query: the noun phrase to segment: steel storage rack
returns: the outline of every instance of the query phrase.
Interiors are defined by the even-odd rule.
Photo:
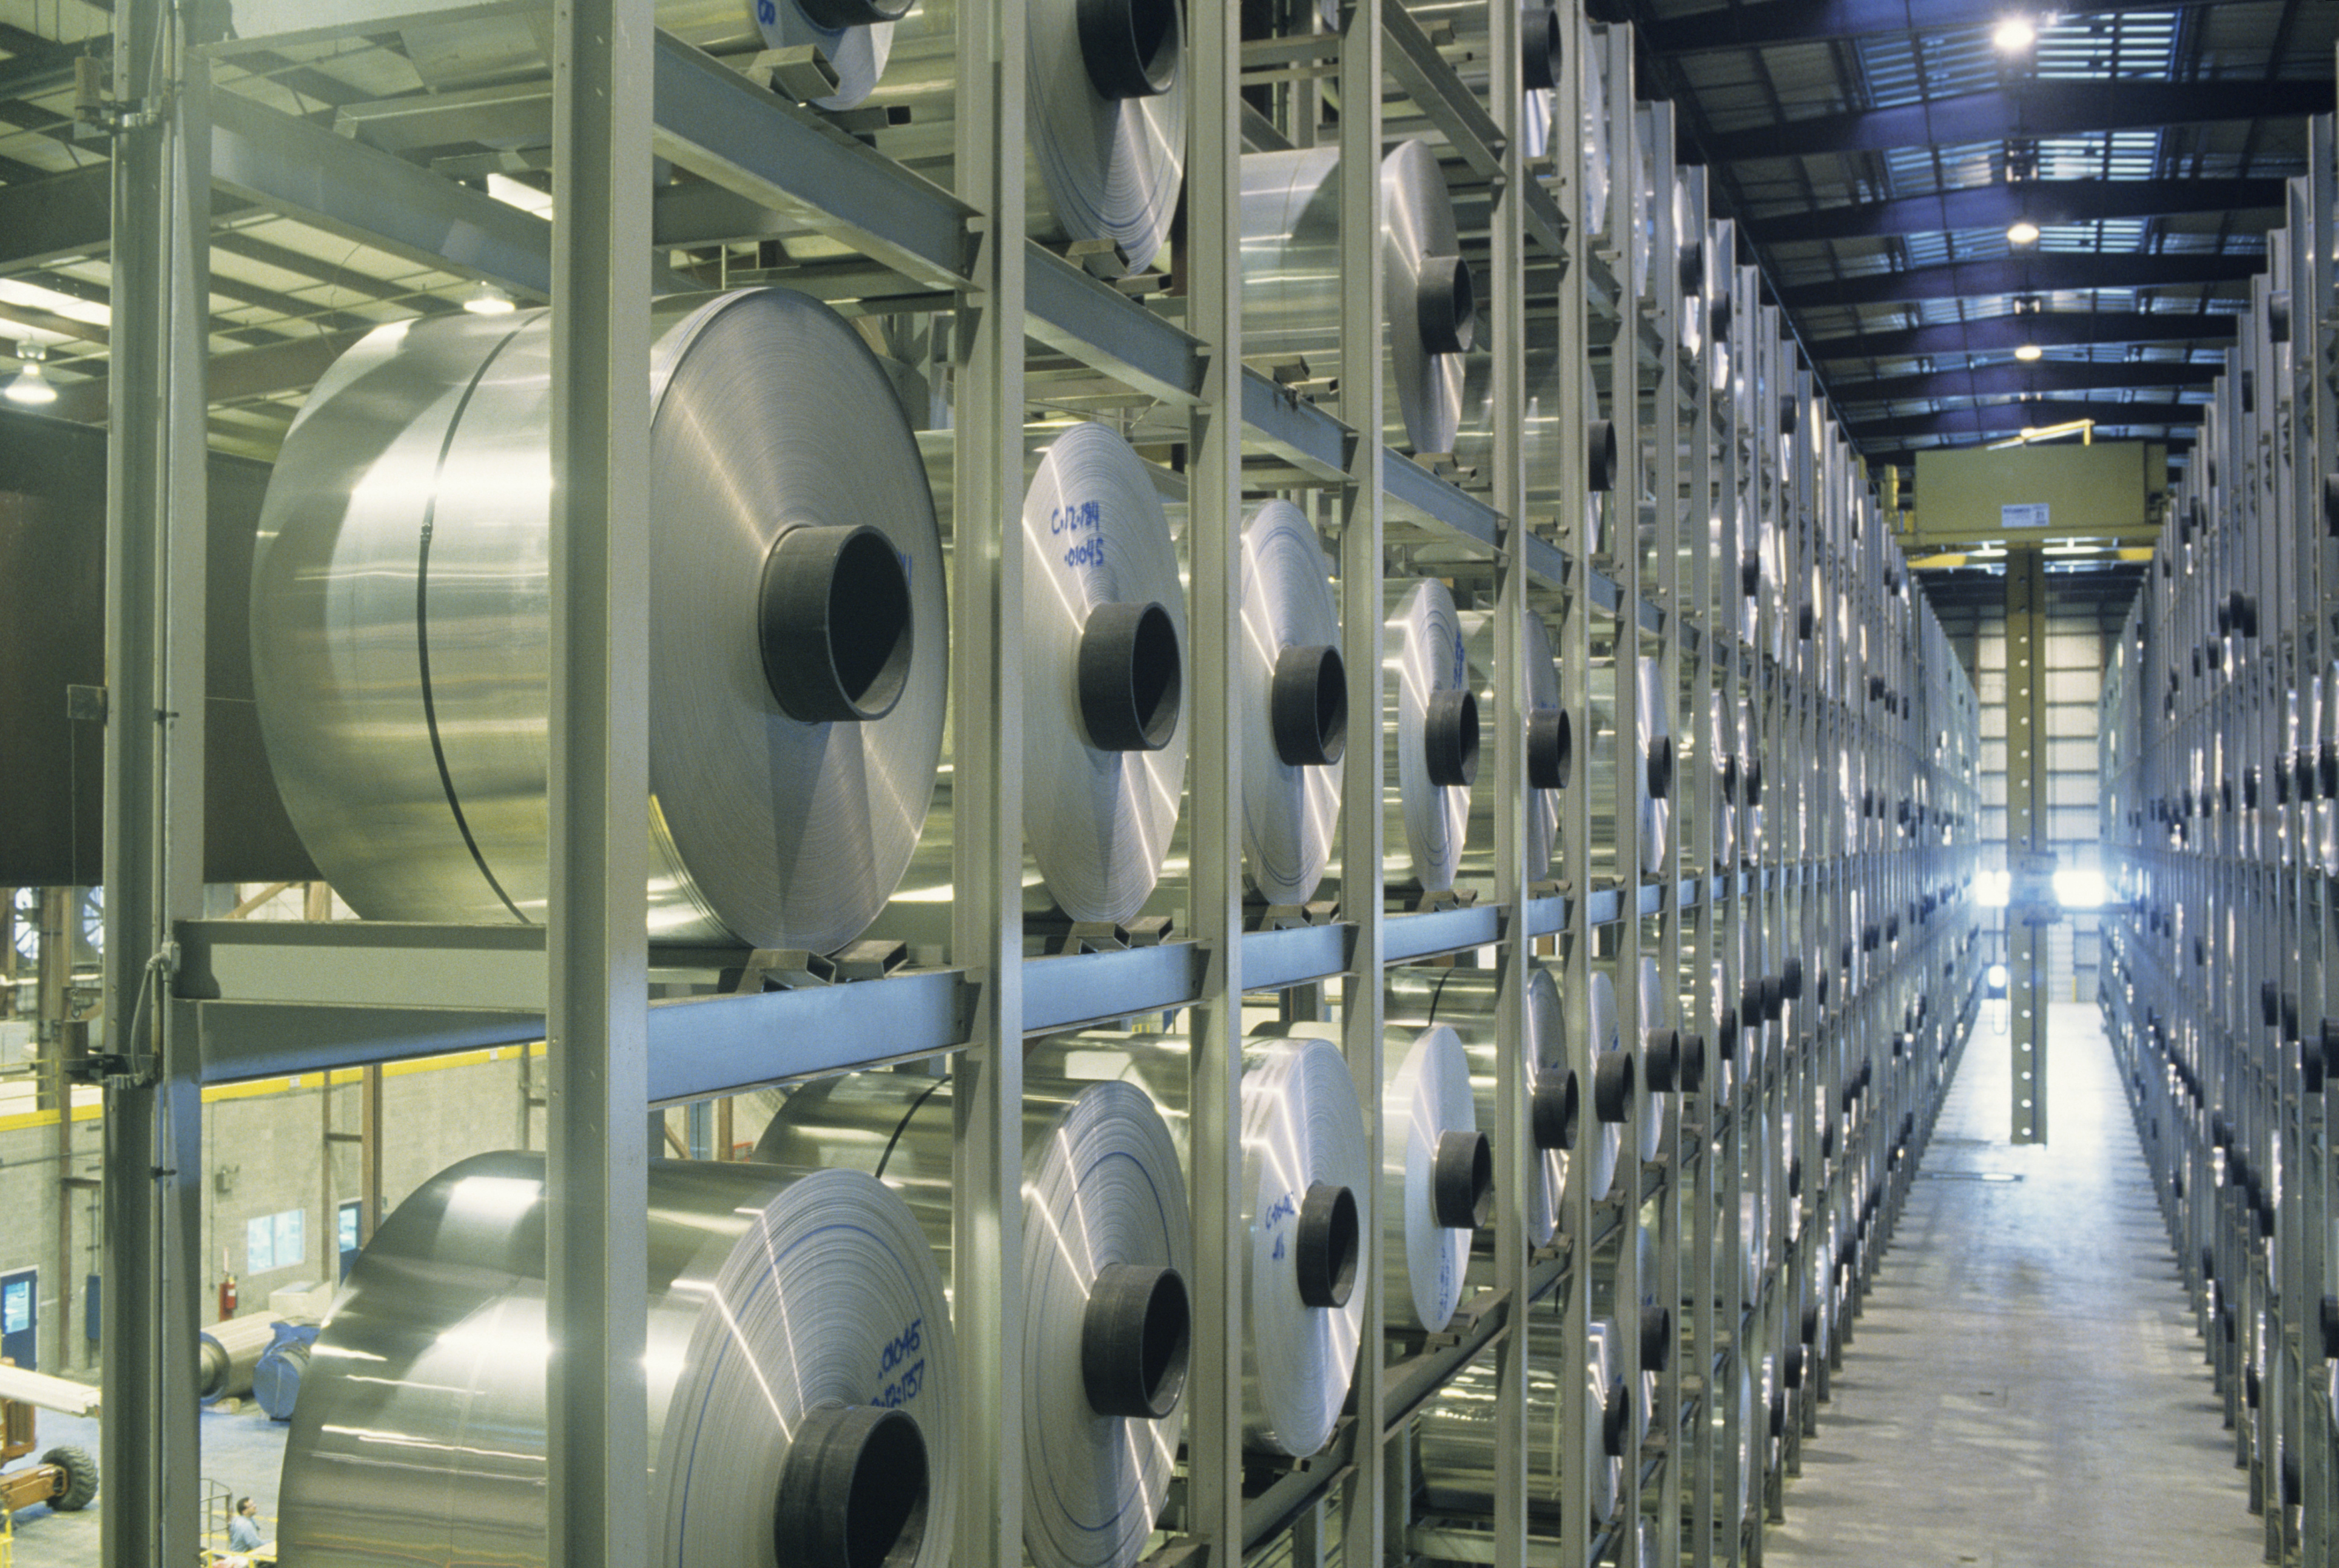
[[[2333,374],[2339,329],[2331,248],[2339,178],[2330,117],[2309,122],[2307,173],[2289,182],[2285,226],[2269,236],[2268,270],[2255,279],[2193,459],[2170,497],[2170,514],[2107,674],[2101,716],[2102,828],[2114,897],[2100,1000],[2158,1197],[2272,1561],[2339,1562],[2333,1376],[2339,1326],[2329,1228],[2333,1198],[2325,1094],[2339,1066],[2339,1025],[2331,1021],[2334,800],[2339,797],[2339,689],[2329,617],[2339,595],[2339,386]]]
[[[959,1343],[960,1563],[1022,1561],[1021,1250],[1025,1041],[1172,1014],[1189,1044],[1189,1182],[1195,1243],[1186,1435],[1154,1555],[1742,1563],[1838,1366],[1973,1010],[1973,691],[1909,576],[1855,452],[1701,174],[1677,166],[1670,111],[1636,101],[1630,31],[1578,8],[1367,0],[1284,7],[1265,36],[1216,5],[1178,15],[1184,164],[1168,270],[1091,243],[1028,236],[1031,32],[1041,6],[963,0],[919,59],[948,134],[916,143],[883,79],[864,106],[808,107],[825,56],[758,45],[712,54],[656,25],[669,7],[584,3],[559,12],[548,65],[481,96],[414,87],[335,133],[252,52],[357,71],[410,25],[526,17],[519,7],[235,0],[223,15],[125,5],[104,116],[115,160],[109,556],[105,1550],[110,1563],[182,1559],[194,1522],[196,1100],[203,1083],[549,1040],[548,1562],[645,1561],[645,1110],[827,1075],[942,1062],[956,1119],[952,1316]],[[203,283],[212,192],[476,277],[552,309],[548,919],[493,926],[199,920],[202,815]],[[916,340],[950,529],[952,863],[948,942],[899,965],[652,943],[645,923],[646,546],[651,296],[725,284],[788,286]],[[1240,1130],[1245,1008],[1334,1026],[1358,1088],[1371,1167],[1387,1145],[1388,986],[1395,971],[1485,976],[1505,1041],[1528,1037],[1531,975],[1554,981],[1588,1090],[1600,1023],[1635,1070],[1637,1094],[1586,1106],[1572,1162],[1613,1129],[1614,1181],[1568,1180],[1552,1238],[1514,1224],[1535,1193],[1531,1100],[1522,1053],[1498,1050],[1494,1115],[1496,1221],[1478,1234],[1467,1295],[1445,1328],[1397,1328],[1380,1269],[1359,1269],[1363,1346],[1349,1411],[1321,1453],[1276,1460],[1244,1453]],[[1026,445],[1073,418],[1112,425],[1150,464],[1181,527],[1189,605],[1184,881],[1160,932],[1026,931],[1021,757]],[[1327,537],[1347,712],[1385,709],[1385,583],[1413,577],[1486,616],[1481,699],[1492,839],[1460,897],[1392,889],[1380,740],[1348,747],[1340,788],[1337,909],[1266,918],[1244,896],[1240,715],[1243,526],[1259,499],[1295,503]],[[1453,452],[1388,446],[1382,163],[1395,143],[1418,141],[1450,192],[1470,287],[1485,298]],[[1247,352],[1245,156],[1334,147],[1336,271],[1317,355]],[[1554,650],[1578,764],[1554,801],[1530,725],[1533,616]],[[482,196],[452,176],[493,164],[550,173],[550,219]],[[1624,1393],[1614,1445],[1554,1441],[1605,1413],[1594,1361]],[[1555,812],[1548,870],[1530,867],[1530,813]],[[402,115],[437,125],[398,156],[377,128]],[[1386,1244],[1379,1193],[1354,1192],[1367,1247]]]

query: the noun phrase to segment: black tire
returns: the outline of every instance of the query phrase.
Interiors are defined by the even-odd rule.
[[[49,1450],[42,1455],[41,1463],[57,1467],[65,1474],[65,1488],[50,1501],[51,1509],[59,1512],[76,1512],[84,1509],[96,1497],[99,1483],[98,1465],[86,1450],[78,1446],[62,1445]]]

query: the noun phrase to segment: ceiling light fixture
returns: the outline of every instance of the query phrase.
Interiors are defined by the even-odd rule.
[[[482,315],[500,315],[513,312],[517,306],[508,292],[491,281],[481,280],[463,301],[463,309],[471,313]]]
[[[3,395],[10,401],[28,407],[41,407],[54,403],[58,396],[55,388],[48,382],[41,367],[46,351],[40,344],[25,340],[18,343],[17,353],[23,367],[6,387]]]
[[[2038,345],[2032,343],[2026,343],[2014,350],[2014,357],[2018,361],[2030,362],[2038,360],[2042,355],[2042,350]]]
[[[2010,246],[2020,248],[2036,244],[2041,236],[2041,232],[2038,225],[2026,219],[2015,221],[2007,230],[2007,238]]]
[[[2037,31],[2034,23],[2027,17],[2015,15],[1999,20],[1991,36],[1994,45],[2001,54],[2015,54],[2029,50],[2036,42]]]

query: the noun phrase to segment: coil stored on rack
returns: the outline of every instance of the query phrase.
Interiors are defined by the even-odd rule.
[[[1529,1200],[1523,1225],[1529,1243],[1537,1248],[1549,1245],[1556,1232],[1573,1152],[1578,1147],[1588,1115],[1582,1082],[1567,1060],[1564,1012],[1556,984],[1548,970],[1539,963],[1529,971],[1525,1001],[1527,1029],[1517,1049],[1529,1105],[1530,1158]],[[1499,977],[1495,971],[1446,967],[1396,969],[1389,972],[1385,1016],[1391,1026],[1446,1026],[1454,1031],[1467,1058],[1477,1124],[1495,1139],[1504,1126],[1498,1095],[1502,1049],[1499,1019]]]
[[[1354,1292],[1362,1270],[1377,1266],[1370,1238],[1363,1232],[1355,1195],[1372,1176],[1354,1079],[1339,1050],[1320,1038],[1291,1037],[1254,1040],[1244,1052],[1241,1096],[1245,1440],[1254,1449],[1303,1457],[1323,1448],[1345,1404],[1362,1331],[1362,1297]],[[1070,1036],[1037,1044],[1026,1058],[1026,1087],[1053,1094],[1069,1086],[1124,1078],[1145,1088],[1166,1112],[1183,1155],[1190,1161],[1189,1041],[1174,1036]]]
[[[1384,232],[1381,249],[1388,400],[1384,439],[1426,454],[1453,453],[1463,397],[1464,358],[1475,340],[1476,286],[1458,241],[1452,201],[1435,154],[1424,141],[1406,141],[1387,154],[1380,168]],[[1304,360],[1311,380],[1338,378],[1340,286],[1338,147],[1329,143],[1316,148],[1251,153],[1241,158],[1242,258],[1245,354]]]
[[[1273,500],[1259,507],[1244,530],[1242,544],[1242,641],[1237,706],[1242,729],[1244,873],[1252,891],[1268,905],[1305,905],[1323,877],[1337,821],[1348,721],[1338,618],[1323,546],[1305,515],[1288,502]]]
[[[1167,519],[1143,462],[1120,436],[1100,425],[1081,423],[1051,443],[1027,488],[1022,518],[1026,549],[1021,636],[1025,707],[1022,745],[1025,843],[1054,905],[1076,922],[1120,922],[1135,916],[1153,889],[1179,814],[1187,757],[1186,602]]]
[[[861,934],[902,875],[923,825],[940,751],[948,656],[940,542],[917,447],[882,370],[842,317],[805,295],[760,289],[658,305],[652,370],[647,695],[651,835],[647,894],[652,939],[832,952]],[[360,915],[375,920],[540,922],[547,904],[551,340],[546,311],[500,317],[450,316],[380,328],[334,363],[292,426],[269,485],[253,567],[252,663],[262,732],[291,820],[321,871]]]
[[[1634,1121],[1639,1092],[1634,1054],[1624,1047],[1618,1021],[1614,982],[1604,971],[1594,971],[1590,976],[1587,1003],[1588,1032],[1573,1062],[1580,1082],[1589,1086],[1595,1127],[1588,1141],[1587,1157],[1578,1166],[1594,1204],[1607,1197],[1625,1148],[1625,1129]]]
[[[1422,1030],[1390,1030],[1389,1053],[1397,1059],[1383,1095],[1385,1141],[1382,1189],[1385,1292],[1396,1320],[1433,1332],[1445,1327],[1462,1298],[1473,1233],[1489,1217],[1495,1181],[1488,1138],[1477,1128],[1467,1060],[1453,1030],[1434,1024]]]
[[[1621,760],[1631,779],[1630,791],[1639,827],[1639,872],[1648,875],[1663,870],[1675,766],[1672,732],[1670,695],[1659,659],[1643,656],[1633,662],[1635,708],[1631,754]],[[1621,807],[1623,783],[1617,778],[1619,727],[1618,666],[1613,660],[1593,668],[1591,701],[1594,727],[1594,767],[1595,776],[1594,836],[1595,845],[1615,845],[1616,818],[1603,806]]]
[[[643,1500],[652,1563],[676,1566],[776,1563],[784,1568],[935,1567],[949,1558],[958,1493],[955,1352],[940,1276],[924,1234],[903,1200],[860,1171],[792,1173],[745,1163],[652,1161],[647,1180],[649,1464]],[[390,1214],[359,1259],[311,1354],[286,1449],[279,1524],[284,1560],[331,1568],[468,1563],[546,1563],[546,1171],[542,1156],[502,1152],[474,1157],[439,1172]]]
[[[1477,699],[1469,684],[1461,623],[1449,589],[1436,580],[1388,584],[1384,646],[1386,780],[1393,793],[1387,797],[1387,883],[1436,892],[1453,888],[1470,822],[1470,786],[1477,774],[1481,729]]]
[[[1192,1314],[1185,1283],[1194,1268],[1186,1187],[1170,1132],[1150,1099],[1135,1085],[1113,1080],[1027,1095],[1023,1130],[1023,1525],[1026,1548],[1040,1568],[1124,1568],[1140,1555],[1165,1500],[1180,1431]],[[951,1081],[894,1073],[864,1073],[813,1084],[790,1095],[759,1139],[755,1159],[787,1167],[852,1167],[879,1178],[904,1198],[943,1258],[952,1247],[953,1113]]]
[[[1558,845],[1560,793],[1570,782],[1573,767],[1573,723],[1562,703],[1558,668],[1547,626],[1540,615],[1529,614],[1525,622],[1527,711],[1523,721],[1527,790],[1524,838],[1525,873],[1529,883],[1548,881]],[[1492,715],[1503,709],[1493,688],[1499,616],[1485,611],[1468,611],[1457,616],[1473,678],[1482,683],[1481,712]],[[1495,790],[1484,782],[1472,790],[1467,864],[1493,873],[1496,803]]]

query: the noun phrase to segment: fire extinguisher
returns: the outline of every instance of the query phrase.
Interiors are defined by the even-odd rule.
[[[232,1272],[224,1272],[225,1260],[223,1257],[223,1277],[218,1287],[219,1320],[225,1321],[234,1317],[239,1299],[237,1280]]]

